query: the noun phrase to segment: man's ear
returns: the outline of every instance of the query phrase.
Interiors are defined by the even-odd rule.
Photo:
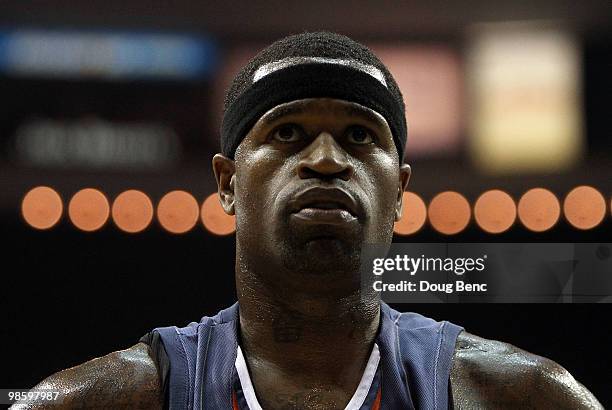
[[[218,187],[218,193],[220,202],[226,214],[231,215],[235,215],[234,201],[235,197],[234,193],[235,183],[235,161],[220,154],[217,154],[213,156],[212,165],[215,177]]]
[[[395,215],[395,220],[396,222],[400,220],[402,216],[403,212],[403,194],[408,184],[411,174],[411,167],[407,164],[402,164],[400,167],[399,178],[398,191],[396,200]]]

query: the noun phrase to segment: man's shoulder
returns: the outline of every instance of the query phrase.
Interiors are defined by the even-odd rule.
[[[14,405],[15,409],[70,408],[82,408],[86,407],[107,408],[153,409],[162,407],[163,401],[156,364],[150,356],[147,344],[139,343],[130,348],[108,354],[54,374],[45,379],[37,385],[34,389],[47,389],[60,391],[61,399],[61,406],[51,406],[47,403],[31,403],[27,405]]]
[[[507,343],[482,338],[465,332],[460,333],[457,339],[451,375],[451,384],[455,408],[473,408],[474,404],[481,404],[483,408],[493,407],[498,408],[520,408],[589,409],[599,409],[603,408],[592,394],[565,369],[554,361],[525,351]]]

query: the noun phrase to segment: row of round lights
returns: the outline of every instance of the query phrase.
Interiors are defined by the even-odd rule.
[[[543,188],[533,188],[524,193],[520,198],[517,205],[513,198],[507,193],[497,189],[486,191],[479,196],[472,208],[466,198],[458,192],[446,191],[435,196],[428,205],[415,193],[405,192],[403,197],[405,213],[404,217],[395,224],[394,231],[401,235],[409,235],[418,232],[428,220],[431,226],[440,233],[447,235],[457,234],[464,230],[472,219],[472,214],[477,225],[483,230],[492,234],[503,233],[512,227],[518,219],[524,227],[533,232],[544,232],[555,226],[560,219],[562,210],[568,223],[580,230],[586,230],[594,228],[602,222],[606,213],[606,200],[598,190],[590,186],[578,186],[569,192],[563,200],[563,210],[559,200],[553,192]],[[612,200],[610,206],[612,212]]]
[[[110,205],[109,200],[101,191],[91,188],[85,188],[73,195],[69,202],[67,211],[69,219],[78,229],[89,232],[99,230],[111,219],[120,230],[130,233],[137,233],[146,229],[152,222],[154,215],[154,205],[150,198],[144,193],[138,190],[127,190],[118,195]],[[199,220],[209,232],[218,235],[226,235],[235,232],[235,217],[225,214],[220,204],[216,193],[207,197],[200,206],[194,196],[185,191],[175,189],[162,197],[157,206],[157,221],[166,231],[176,234],[185,233],[193,229]],[[22,200],[22,216],[29,225],[37,229],[50,229],[58,223],[63,214],[63,202],[60,196],[53,188],[40,186],[30,190]]]
[[[509,194],[501,190],[489,190],[480,195],[472,208],[467,199],[458,192],[448,191],[437,194],[427,206],[419,195],[410,191],[403,194],[404,216],[394,227],[395,234],[410,235],[420,231],[427,221],[438,232],[447,235],[460,234],[468,225],[473,217],[478,226],[485,231],[492,234],[504,233],[519,220],[526,229],[537,232],[550,230],[560,219],[562,208],[559,199],[551,192],[543,188],[533,188],[522,195],[517,204]],[[98,189],[86,188],[73,195],[68,205],[68,218],[78,229],[90,232],[101,228],[111,219],[118,228],[129,233],[140,233],[152,223],[155,210],[151,199],[143,192],[136,190],[126,190],[115,198],[111,206],[106,196]],[[164,195],[157,205],[157,220],[162,228],[172,233],[179,234],[192,230],[199,220],[208,231],[217,235],[227,235],[235,232],[235,217],[226,214],[221,207],[216,193],[209,195],[200,206],[194,196],[182,190],[175,190]],[[606,211],[606,201],[599,191],[589,186],[578,186],[568,193],[563,202],[563,214],[571,225],[582,230],[592,229],[603,221]],[[49,229],[56,225],[63,215],[63,202],[59,194],[50,187],[40,186],[30,190],[22,200],[22,216],[29,225],[37,229]]]

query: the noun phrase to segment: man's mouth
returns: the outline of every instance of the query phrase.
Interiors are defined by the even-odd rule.
[[[342,189],[335,188],[314,187],[301,192],[290,201],[291,215],[304,223],[325,224],[344,224],[356,221],[362,212],[358,204],[352,196]]]

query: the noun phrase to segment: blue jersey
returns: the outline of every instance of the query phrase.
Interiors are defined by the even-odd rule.
[[[451,404],[449,397],[449,380],[456,339],[462,328],[447,321],[438,322],[415,313],[400,313],[381,301],[381,322],[374,347],[359,386],[346,409],[447,409]],[[237,303],[212,317],[207,317],[181,328],[173,326],[153,329],[159,335],[169,361],[167,401],[171,409],[256,410],[258,406],[238,342],[239,308]]]

